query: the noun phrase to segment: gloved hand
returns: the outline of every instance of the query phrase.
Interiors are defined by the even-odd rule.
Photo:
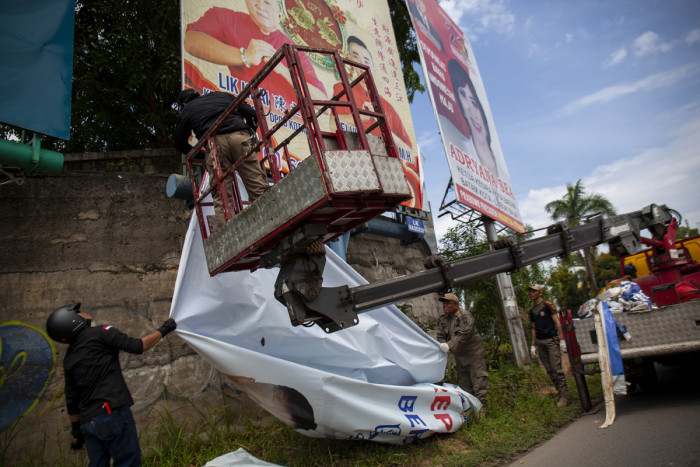
[[[560,340],[559,344],[561,352],[563,353],[567,353],[567,346],[565,341],[564,340]]]
[[[449,347],[447,343],[440,343],[440,348],[443,352],[448,353],[449,351]]]
[[[82,449],[85,439],[80,427],[80,422],[71,422],[71,433],[73,437],[71,444],[71,450],[76,451]]]
[[[170,318],[170,319],[166,320],[160,328],[158,328],[158,332],[160,332],[162,336],[163,337],[164,337],[170,332],[176,329],[176,323],[174,319]]]
[[[535,359],[537,359],[537,350],[536,346],[532,345],[530,349],[531,358],[534,360]]]

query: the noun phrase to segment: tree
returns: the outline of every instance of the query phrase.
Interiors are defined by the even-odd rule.
[[[604,284],[608,281],[622,277],[621,275],[620,259],[608,253],[603,253],[598,255],[595,261],[596,265],[595,272],[597,283]]]
[[[392,23],[396,39],[397,46],[401,62],[404,79],[409,103],[413,102],[415,92],[425,92],[425,89],[421,83],[419,74],[414,70],[413,63],[420,63],[420,57],[418,49],[415,31],[413,27],[405,0],[388,0]]]
[[[700,235],[700,233],[697,228],[691,228],[688,226],[682,226],[682,225],[678,227],[676,238],[681,239],[688,238]]]
[[[611,203],[604,196],[595,194],[586,195],[581,178],[573,185],[567,183],[567,192],[563,198],[550,202],[545,205],[545,209],[551,216],[553,220],[567,220],[572,227],[580,224],[583,217],[599,212],[609,215],[613,215],[616,213]],[[598,289],[593,270],[590,249],[584,249],[585,265],[592,288],[593,293],[596,294]]]

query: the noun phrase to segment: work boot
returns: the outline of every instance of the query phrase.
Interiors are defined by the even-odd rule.
[[[569,405],[569,401],[567,396],[561,396],[556,405],[557,408],[560,408],[565,407]]]

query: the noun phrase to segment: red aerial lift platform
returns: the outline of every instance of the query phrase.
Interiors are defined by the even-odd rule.
[[[395,209],[396,205],[411,198],[409,186],[370,71],[365,65],[345,59],[338,52],[325,49],[285,45],[268,62],[243,90],[187,156],[186,160],[210,275],[228,271],[255,270],[266,255],[265,268],[280,263],[279,252],[276,260],[269,258],[272,250],[286,240],[290,241],[295,232],[322,242],[330,241],[384,212]],[[246,100],[252,100],[259,122],[258,141],[251,150],[262,155],[260,162],[272,184],[254,203],[243,201],[237,181],[233,187],[233,200],[228,200],[223,180],[226,174],[221,172],[213,137],[220,126]],[[328,100],[312,99],[299,59],[299,53],[315,54],[335,66],[335,72],[343,86],[341,91]],[[266,78],[278,65],[287,67],[298,102],[291,105],[283,117],[270,128],[265,117],[271,106],[270,97],[264,87]],[[214,190],[218,190],[221,196],[226,223],[210,233],[201,208],[209,203],[203,201]],[[212,152],[215,173],[210,188],[201,191],[195,180],[195,166],[205,166],[200,153],[205,146]],[[296,137],[306,136],[309,156],[293,168],[288,146]],[[353,93],[354,86],[363,86],[373,105],[373,109],[358,108]],[[352,114],[357,132],[342,131],[338,113]],[[290,135],[286,123],[296,116],[303,122]],[[336,130],[322,129],[318,119],[322,116],[335,124]],[[367,129],[363,124],[363,118],[373,123]],[[347,72],[357,75],[351,82]],[[285,171],[281,166],[282,157],[286,163]]]

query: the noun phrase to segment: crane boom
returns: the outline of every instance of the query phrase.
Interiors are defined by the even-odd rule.
[[[322,268],[325,258],[322,253],[309,255],[303,244],[301,250],[297,246],[294,254],[287,255],[276,284],[276,298],[286,305],[293,324],[316,323],[329,333],[355,325],[359,322],[357,314],[389,304],[434,292],[444,291],[454,287],[502,273],[515,271],[525,266],[591,246],[608,243],[612,254],[619,256],[635,253],[639,249],[641,230],[647,228],[656,239],[665,232],[665,227],[672,219],[671,210],[664,205],[649,205],[642,210],[606,218],[599,216],[588,220],[581,225],[570,227],[567,222],[560,222],[549,227],[545,236],[518,242],[515,236],[507,237],[495,243],[493,251],[471,257],[447,262],[441,257],[429,257],[426,261],[427,270],[409,275],[354,287],[320,287]],[[313,263],[313,271],[305,266]]]

